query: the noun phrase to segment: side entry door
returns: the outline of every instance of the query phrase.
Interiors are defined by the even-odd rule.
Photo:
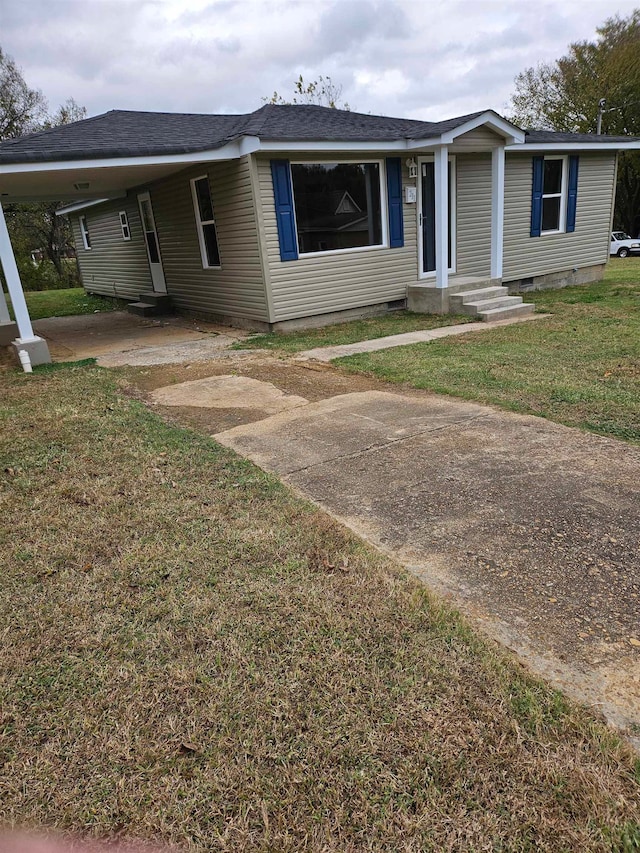
[[[167,293],[167,289],[164,274],[160,253],[158,238],[149,192],[138,194],[138,201],[143,231],[144,233],[154,292]]]

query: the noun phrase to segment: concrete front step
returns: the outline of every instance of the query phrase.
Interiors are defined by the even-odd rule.
[[[522,304],[523,300],[522,297],[516,296],[502,295],[493,298],[464,303],[460,308],[461,313],[471,316],[478,316],[483,312],[498,308],[504,308]]]
[[[456,275],[448,278],[448,289],[451,294],[465,292],[499,286],[502,284],[502,280],[498,278],[493,279],[489,277],[471,276]]]
[[[509,295],[508,288],[501,286],[491,286],[483,288],[463,291],[450,295],[450,303],[455,307],[465,304],[499,296],[504,296]]]
[[[521,303],[508,306],[489,309],[480,311],[478,315],[484,321],[492,321],[504,319],[509,319],[518,316],[524,316],[533,314],[535,309],[534,305],[530,303]]]

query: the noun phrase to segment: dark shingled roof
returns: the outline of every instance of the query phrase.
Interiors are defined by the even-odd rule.
[[[583,133],[560,132],[535,130],[526,130],[525,143],[533,144],[538,143],[569,142],[583,143],[598,142],[609,142],[613,143],[634,141],[635,137],[627,136],[612,136]]]
[[[0,143],[0,163],[55,162],[55,161],[194,153],[215,149],[243,136],[255,136],[268,141],[376,141],[385,142],[403,139],[431,139],[451,130],[482,114],[478,112],[438,122],[428,122],[364,114],[312,105],[273,105],[269,104],[247,115],[223,115],[160,113],[115,110],[81,121]],[[606,141],[628,141],[628,137],[601,137],[585,134],[557,134],[545,131],[529,131],[526,142],[575,141],[581,142]]]
[[[113,110],[105,114],[0,143],[0,163],[86,159],[187,153],[215,148],[236,137],[236,129],[247,116],[160,113]]]

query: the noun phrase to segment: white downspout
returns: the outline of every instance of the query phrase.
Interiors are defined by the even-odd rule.
[[[444,145],[436,149],[434,154],[435,164],[435,230],[436,252],[436,287],[441,289],[448,288],[448,248],[449,236],[448,232],[449,224],[448,146]]]
[[[491,279],[502,279],[503,269],[504,221],[505,150],[503,145],[492,149],[492,196],[491,219]]]
[[[33,364],[47,363],[51,361],[46,341],[34,334],[15,259],[7,228],[2,206],[0,203],[0,263],[2,267],[13,309],[19,335],[14,344],[15,350],[26,349]]]

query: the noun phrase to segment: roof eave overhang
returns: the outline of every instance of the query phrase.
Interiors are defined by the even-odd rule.
[[[36,161],[16,163],[0,163],[0,175],[31,172],[78,171],[85,169],[135,167],[171,165],[177,166],[222,160],[236,159],[257,150],[260,144],[258,138],[245,136],[218,148],[195,152],[141,156],[123,156],[104,158],[77,159],[50,161]]]
[[[59,216],[68,215],[105,202],[111,200],[113,196],[98,198],[89,200],[85,200],[73,203],[57,209],[54,215]],[[115,197],[122,197],[123,194]]]
[[[623,150],[636,150],[640,149],[640,140],[631,140],[627,142],[564,142],[530,143],[523,145],[507,145],[505,150],[508,152],[517,151],[523,153],[534,153],[580,151],[609,151],[613,152]]]

